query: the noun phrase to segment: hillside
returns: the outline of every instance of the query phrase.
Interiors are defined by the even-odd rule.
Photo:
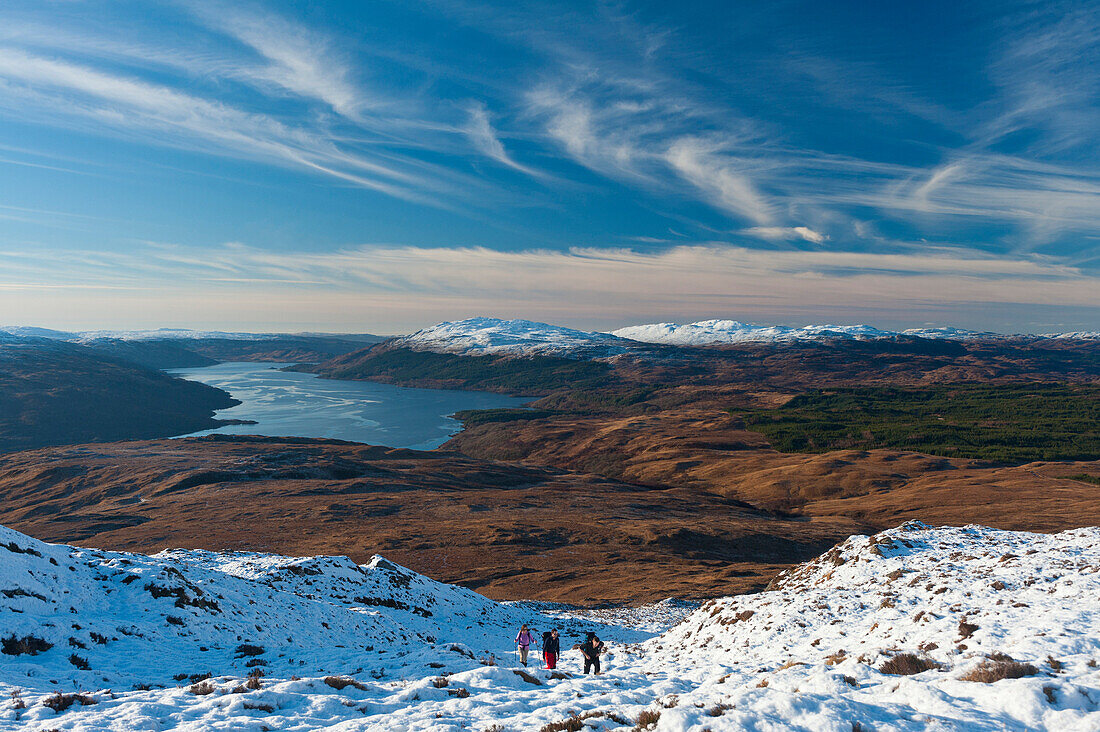
[[[226,361],[264,361],[306,363],[323,361],[361,348],[365,345],[382,341],[381,337],[365,334],[320,334],[308,333],[294,334],[199,331],[183,329],[166,329],[123,331],[102,330],[75,332],[56,331],[43,328],[0,326],[0,334],[17,342],[33,339],[44,339],[83,345],[105,356],[130,361],[150,368],[165,369],[198,367]]]
[[[176,729],[551,730],[795,730],[806,732],[957,730],[1095,730],[1100,722],[1100,622],[1094,609],[1100,590],[1100,529],[1082,529],[1049,536],[992,530],[978,526],[934,528],[916,522],[873,536],[855,536],[777,579],[765,593],[711,600],[663,633],[679,616],[667,603],[639,609],[632,615],[604,613],[604,625],[574,612],[495,604],[471,592],[435,582],[378,557],[361,566],[342,558],[172,551],[150,557],[48,545],[0,526],[0,580],[7,591],[0,595],[0,723],[8,730]],[[563,654],[558,671],[521,667],[507,652],[518,623],[561,628]],[[598,632],[607,644],[602,676],[582,676],[573,644],[586,629]]]
[[[686,489],[650,488],[569,471],[473,459],[451,451],[422,452],[324,440],[216,436],[159,441],[54,448],[0,456],[0,497],[8,526],[53,541],[77,541],[103,549],[154,552],[169,546],[216,550],[252,549],[291,554],[345,554],[362,563],[378,552],[415,570],[503,599],[527,598],[588,604],[655,601],[670,596],[700,598],[763,587],[777,571],[808,558],[867,524],[852,520],[784,518],[728,498]]]
[[[126,361],[110,358],[85,347],[52,341],[17,342],[0,345],[0,451],[11,451],[49,445],[170,436],[219,426],[222,422],[213,418],[214,411],[238,404],[223,391],[199,383],[186,381]]]

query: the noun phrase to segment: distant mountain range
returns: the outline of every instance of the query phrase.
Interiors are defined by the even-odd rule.
[[[807,341],[919,338],[941,340],[1057,339],[1100,340],[1100,331],[1035,334],[1004,334],[949,327],[916,328],[893,331],[864,324],[848,325],[825,324],[800,326],[763,325],[719,318],[683,324],[666,322],[628,326],[608,332],[588,331],[528,320],[476,317],[457,321],[448,321],[388,340],[395,347],[457,355],[552,356],[571,358],[607,358],[646,348],[643,344],[674,346],[705,346],[744,343],[781,343]],[[111,342],[143,343],[161,341],[185,343],[214,342],[336,341],[369,344],[384,341],[384,337],[367,334],[273,333],[226,332],[182,329],[61,331],[29,326],[0,326],[0,342],[11,343],[26,339],[51,339],[93,345]]]
[[[605,358],[642,350],[651,345],[672,346],[707,346],[742,343],[787,343],[803,341],[862,340],[916,338],[940,340],[1069,339],[1099,339],[1100,332],[1080,332],[1037,335],[1009,335],[947,327],[909,329],[898,331],[885,330],[868,325],[809,325],[801,327],[756,325],[732,320],[708,320],[685,324],[661,323],[625,327],[609,332],[586,331],[526,320],[507,320],[479,317],[441,323],[389,341],[393,346],[418,351],[466,355],[552,356],[570,358]]]

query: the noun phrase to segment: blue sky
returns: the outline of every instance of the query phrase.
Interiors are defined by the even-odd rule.
[[[269,2],[6,0],[0,17],[0,320],[64,328],[177,326],[267,330],[403,331],[435,321],[477,315],[526,317],[585,327],[721,317],[768,323],[869,322],[883,327],[948,324],[1015,332],[1100,329],[1100,3],[879,3],[852,2],[686,3]]]

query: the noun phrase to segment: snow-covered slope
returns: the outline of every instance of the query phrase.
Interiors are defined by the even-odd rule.
[[[934,528],[915,521],[873,537],[855,536],[815,560],[775,579],[769,592],[709,602],[644,650],[670,663],[707,669],[726,668],[732,677],[703,680],[690,696],[691,703],[735,705],[713,729],[757,729],[765,718],[777,722],[782,715],[819,720],[817,729],[848,729],[843,725],[856,721],[866,729],[1003,729],[1100,730],[1100,527],[1048,535],[1001,531],[980,527]],[[892,675],[889,661],[908,653],[929,669],[913,675]],[[985,683],[968,677],[1013,669],[1029,672],[1025,677]],[[1009,658],[1033,668],[1012,667]],[[699,717],[689,710],[676,716]]]
[[[249,553],[222,554],[176,550],[150,557],[46,544],[0,526],[0,639],[7,639],[0,660],[0,679],[43,690],[55,683],[83,688],[127,688],[136,684],[173,684],[174,675],[208,672],[244,675],[253,667],[282,676],[384,667],[402,657],[430,652],[440,645],[461,640],[484,652],[485,640],[524,619],[524,614],[462,588],[444,585],[376,557],[369,565],[359,566],[344,557],[293,558]],[[8,654],[10,644],[28,637],[51,647],[35,654]]]
[[[579,330],[524,320],[505,320],[480,317],[441,323],[392,340],[393,344],[414,350],[465,355],[512,355],[527,356],[536,355],[575,358],[591,358],[608,357],[624,353],[640,345],[610,334]]]
[[[867,325],[809,325],[798,328],[778,325],[770,326],[750,324],[732,320],[722,320],[714,319],[685,324],[659,323],[626,327],[613,331],[612,335],[644,342],[672,345],[698,345],[751,342],[787,342],[804,340],[888,338],[903,335],[927,338],[952,339],[962,339],[978,337],[995,337],[995,334],[978,332],[947,327],[893,331],[883,330]]]
[[[265,555],[172,551],[149,557],[49,545],[0,528],[0,728],[6,730],[205,729],[354,730],[539,730],[550,723],[574,730],[742,731],[1100,730],[1100,527],[1043,535],[971,527],[935,528],[914,522],[873,537],[853,537],[819,558],[780,576],[766,592],[710,601],[661,635],[578,620],[559,608],[554,621],[522,604],[500,605],[463,589],[442,585],[377,558],[362,568],[340,557],[295,559]],[[523,668],[506,652],[520,620],[563,627],[563,657],[558,672]],[[596,628],[609,644],[602,676],[582,676],[573,643],[586,628]],[[654,621],[679,614],[673,602],[651,608]],[[623,614],[623,624],[645,627],[645,609]],[[266,674],[248,683],[248,672]]]

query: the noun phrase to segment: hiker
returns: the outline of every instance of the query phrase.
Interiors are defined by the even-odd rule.
[[[584,673],[588,674],[591,668],[596,675],[600,674],[600,656],[604,649],[604,644],[594,632],[589,632],[585,642],[580,649],[584,657]]]
[[[530,646],[534,643],[534,639],[527,625],[523,624],[515,640],[518,647],[522,664],[527,667],[527,658]]]
[[[557,659],[560,652],[560,642],[557,629],[554,629],[543,634],[543,643],[542,650],[547,669],[554,670],[556,666]]]

